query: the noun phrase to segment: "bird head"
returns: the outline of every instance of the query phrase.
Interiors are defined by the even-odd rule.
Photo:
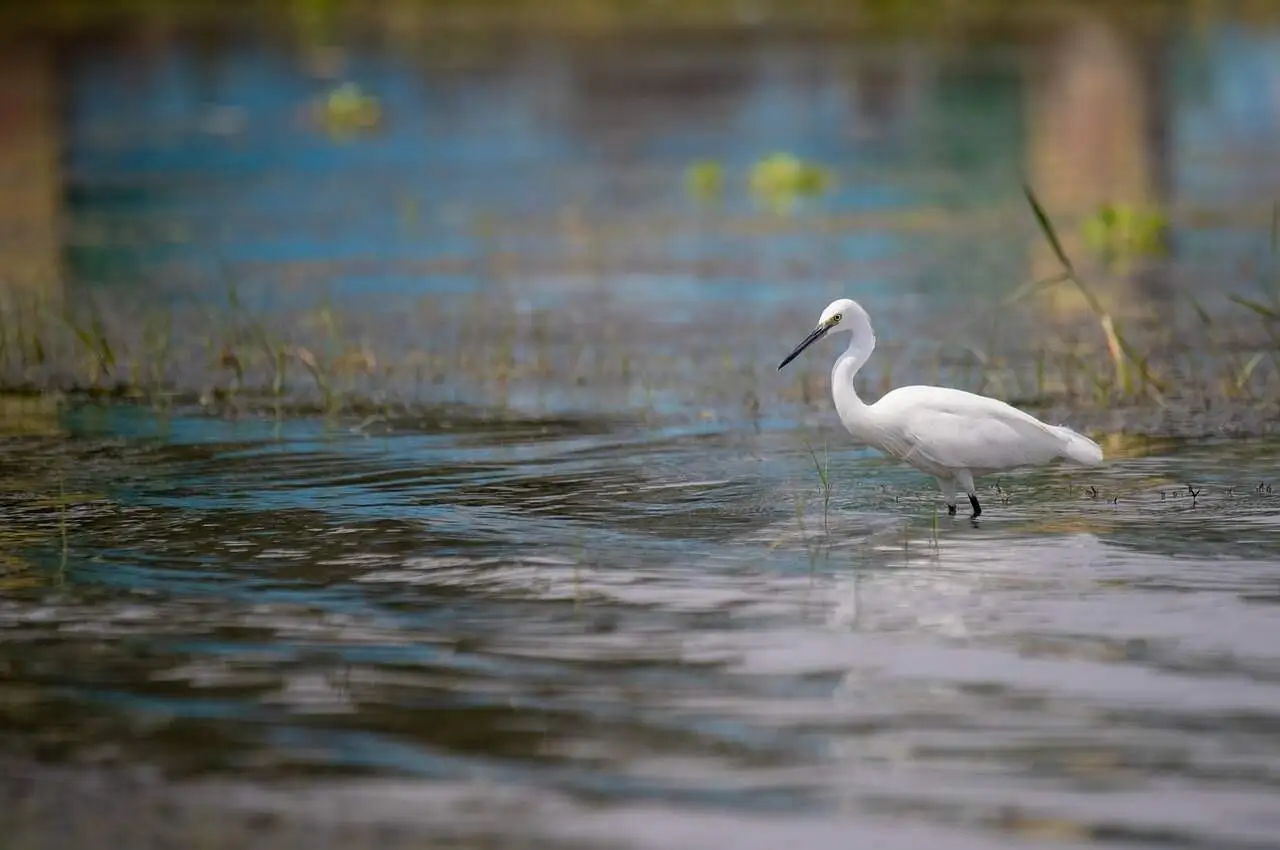
[[[777,367],[779,371],[797,357],[808,347],[830,333],[845,331],[856,333],[863,331],[870,333],[871,328],[868,315],[856,301],[845,297],[834,301],[823,310],[816,326]]]

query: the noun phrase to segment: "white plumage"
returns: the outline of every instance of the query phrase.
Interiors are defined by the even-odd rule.
[[[779,370],[827,333],[850,332],[850,345],[837,359],[832,369],[832,395],[842,423],[856,439],[935,477],[951,514],[955,514],[957,487],[968,494],[975,518],[981,513],[973,478],[1018,467],[1046,464],[1061,459],[1088,466],[1101,465],[1104,455],[1096,442],[1064,426],[1049,425],[1001,401],[952,388],[915,385],[894,389],[872,405],[864,404],[855,391],[852,379],[874,350],[875,338],[867,313],[852,299],[837,299],[824,310],[815,329],[779,364]]]

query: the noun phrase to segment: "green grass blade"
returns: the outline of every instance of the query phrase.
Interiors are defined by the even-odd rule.
[[[1212,319],[1204,308],[1194,296],[1189,296],[1189,301],[1196,313],[1199,319],[1203,325],[1208,326],[1212,325]]]
[[[1033,294],[1042,290],[1071,280],[1071,273],[1065,271],[1048,277],[1022,284],[1012,293],[1002,300],[1001,306],[1011,306]]]
[[[817,459],[816,454],[812,446],[807,444],[807,447],[824,490],[826,490],[828,486],[826,471]]]
[[[114,369],[116,362],[114,353],[106,334],[105,329],[98,315],[92,318],[92,331],[98,342],[98,355],[103,365],[105,371],[109,373]]]
[[[1234,302],[1243,306],[1270,320],[1280,320],[1280,312],[1257,301],[1236,294],[1232,294],[1227,297]]]
[[[1023,183],[1023,189],[1024,193],[1035,215],[1039,225],[1055,254],[1065,269],[1070,272],[1074,272],[1073,266],[1066,254],[1052,224],[1029,184]]]

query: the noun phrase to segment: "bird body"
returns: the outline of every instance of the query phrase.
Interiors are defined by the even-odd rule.
[[[1102,450],[1094,441],[1064,426],[1050,425],[1002,401],[957,389],[919,385],[896,388],[869,406],[858,397],[852,379],[874,350],[875,338],[867,313],[851,299],[838,299],[824,310],[817,326],[777,368],[781,369],[815,341],[836,330],[851,332],[851,342],[832,367],[832,395],[841,422],[856,439],[935,477],[951,514],[956,513],[955,498],[957,486],[968,494],[975,518],[981,513],[973,478],[1004,470],[1049,463],[1061,459],[1091,467],[1103,462]]]

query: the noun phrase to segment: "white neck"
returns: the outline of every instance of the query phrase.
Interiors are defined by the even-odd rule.
[[[850,432],[856,435],[868,435],[875,430],[872,411],[859,397],[852,381],[860,369],[869,358],[875,347],[875,338],[869,327],[853,332],[849,345],[834,363],[831,374],[833,400],[841,421]]]

